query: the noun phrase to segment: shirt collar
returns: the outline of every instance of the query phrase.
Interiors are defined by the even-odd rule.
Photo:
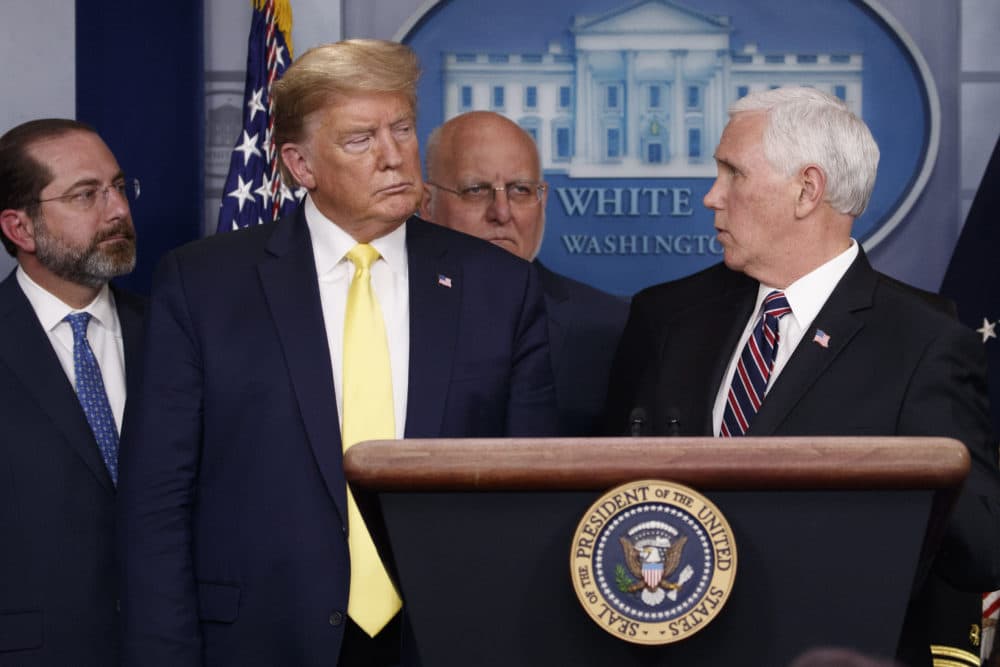
[[[802,328],[806,327],[814,320],[836,286],[847,271],[859,253],[858,243],[852,238],[848,249],[797,280],[783,290],[792,311],[792,315]],[[759,312],[762,303],[767,294],[776,288],[760,283],[755,312]]]
[[[36,283],[22,268],[18,267],[16,275],[19,284],[45,331],[52,331],[67,315],[77,312],[87,312],[107,330],[114,334],[119,333],[119,323],[115,315],[113,298],[108,285],[104,284],[93,301],[84,307],[76,310]]]
[[[318,276],[322,276],[330,272],[342,261],[346,261],[346,254],[358,243],[353,237],[319,211],[311,197],[307,195],[304,206],[306,222],[311,236],[314,258]],[[406,251],[406,222],[388,234],[375,239],[370,244],[376,249],[393,272],[405,275],[407,270]]]

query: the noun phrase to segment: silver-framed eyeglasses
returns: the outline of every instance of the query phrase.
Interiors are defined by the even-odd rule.
[[[107,204],[112,190],[116,191],[119,195],[131,204],[139,198],[141,191],[140,181],[136,178],[127,178],[107,186],[102,187],[94,186],[89,186],[64,195],[44,199],[34,200],[37,204],[54,201],[63,201],[75,208],[82,211],[91,210],[99,200],[103,206]]]
[[[426,180],[427,184],[457,196],[466,202],[477,204],[488,205],[495,201],[496,192],[504,191],[510,204],[517,206],[531,206],[536,205],[541,201],[547,185],[532,181],[513,181],[500,186],[494,186],[489,183],[479,183],[456,189],[449,188]]]

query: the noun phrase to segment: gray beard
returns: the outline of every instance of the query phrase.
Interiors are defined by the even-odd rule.
[[[136,261],[135,240],[129,224],[123,221],[110,230],[94,237],[86,247],[80,248],[69,246],[63,240],[51,235],[43,220],[37,218],[35,226],[35,252],[37,260],[52,273],[68,281],[88,287],[101,287],[112,278],[129,273],[134,269]],[[124,232],[129,232],[129,240],[116,243],[109,247],[103,248],[98,245],[105,239]]]

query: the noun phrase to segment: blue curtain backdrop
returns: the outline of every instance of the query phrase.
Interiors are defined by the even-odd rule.
[[[137,3],[127,0],[76,0],[76,118],[93,126],[109,145],[124,170],[142,181],[142,194],[132,211],[138,238],[138,258],[136,271],[119,281],[126,288],[148,294],[152,273],[163,252],[200,236],[203,194],[203,1]]]

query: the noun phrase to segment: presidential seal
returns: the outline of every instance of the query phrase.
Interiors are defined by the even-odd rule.
[[[698,632],[720,613],[730,593],[736,572],[737,552],[732,530],[718,508],[701,494],[685,486],[666,481],[646,480],[629,483],[608,491],[591,506],[581,520],[574,535],[570,558],[571,575],[578,599],[591,618],[608,633],[631,643],[656,645],[676,642]]]

